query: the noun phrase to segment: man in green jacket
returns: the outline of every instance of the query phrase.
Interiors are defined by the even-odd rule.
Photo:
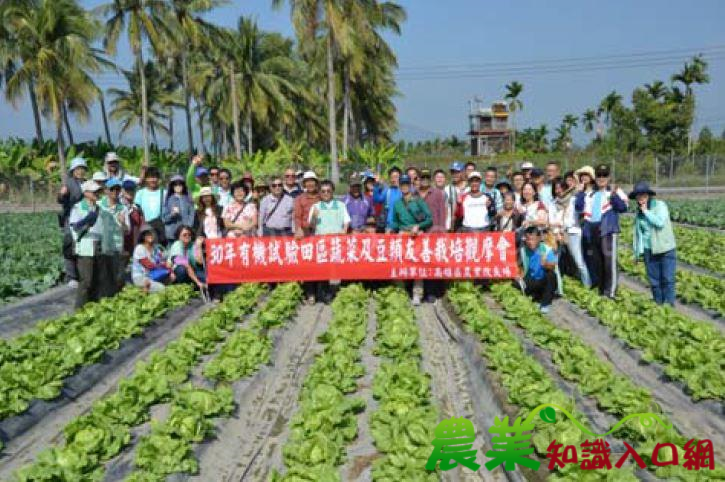
[[[635,219],[633,241],[633,248],[635,259],[643,257],[654,300],[658,304],[668,303],[673,306],[675,302],[676,258],[676,244],[667,204],[661,200],[654,199],[655,192],[651,190],[647,182],[642,181],[637,183],[629,197],[636,200],[638,205]]]
[[[394,210],[391,223],[388,232],[406,232],[413,236],[417,235],[424,232],[432,226],[432,214],[428,206],[420,196],[412,191],[411,186],[412,179],[407,175],[400,176],[400,188],[402,196],[394,205]],[[413,280],[413,286],[412,291],[413,295],[412,302],[414,306],[419,306],[424,294],[424,284],[422,279]]]
[[[197,154],[194,157],[187,171],[186,177],[186,181],[189,192],[195,203],[198,199],[199,193],[202,187],[210,186],[209,174],[209,170],[202,166],[203,156]],[[216,197],[218,194],[218,186],[212,186],[212,192]]]
[[[424,232],[432,226],[432,214],[428,206],[423,199],[412,191],[411,186],[411,178],[406,175],[400,176],[400,188],[402,196],[394,205],[394,210],[390,226],[388,232],[408,232],[414,235]]]

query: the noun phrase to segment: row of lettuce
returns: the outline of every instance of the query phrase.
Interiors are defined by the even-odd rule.
[[[575,385],[582,394],[595,400],[600,410],[620,419],[632,414],[651,412],[656,413],[666,424],[670,424],[667,415],[662,412],[649,391],[616,372],[609,362],[605,361],[589,346],[569,331],[555,325],[539,312],[538,307],[514,287],[504,284],[492,286],[492,295],[502,308],[506,322],[484,305],[481,291],[468,283],[455,284],[449,295],[451,304],[470,330],[481,338],[489,368],[497,374],[508,394],[509,402],[519,407],[519,415],[525,415],[539,404],[550,403],[559,405],[581,420],[586,418],[576,411],[575,402],[558,388],[545,369],[534,359],[528,356],[521,342],[508,324],[513,323],[532,344],[550,353],[553,365],[560,376]],[[634,443],[635,449],[646,459],[657,443],[671,443],[677,447],[680,455],[684,454],[684,444],[691,438],[657,424],[646,426],[638,424],[634,420],[613,433],[616,438]],[[586,437],[572,424],[543,424],[538,420],[534,442],[537,453],[545,455],[548,443],[555,439],[559,443],[576,445]],[[579,466],[568,466],[553,477],[557,480],[607,480],[612,474],[591,472],[585,474],[579,473]],[[690,480],[694,476],[681,466],[654,467],[647,459],[649,469],[654,469],[658,478],[678,477],[682,480]],[[634,474],[618,469],[617,480],[634,480]],[[723,477],[723,470],[718,468],[702,477]],[[660,451],[660,462],[673,459],[673,454]],[[642,320],[641,330],[650,330]]]

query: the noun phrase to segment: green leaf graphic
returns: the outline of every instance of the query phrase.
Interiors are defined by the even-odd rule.
[[[545,408],[539,412],[539,414],[542,420],[547,423],[551,423],[552,424],[556,422],[556,420],[555,409],[551,407],[547,407]]]

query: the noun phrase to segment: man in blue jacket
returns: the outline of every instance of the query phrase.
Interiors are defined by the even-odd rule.
[[[618,274],[617,269],[617,239],[620,232],[619,219],[619,214],[627,211],[628,205],[628,199],[626,194],[615,185],[610,185],[610,173],[608,165],[599,165],[595,171],[595,185],[593,190],[578,192],[575,202],[575,210],[583,218],[582,229],[584,256],[592,281],[592,287],[598,288],[601,294],[610,298],[614,298],[616,294]]]
[[[384,223],[386,232],[392,232],[391,227],[393,223],[394,207],[397,201],[401,199],[402,195],[399,187],[399,183],[401,172],[400,168],[393,166],[388,172],[389,185],[385,185],[376,181],[373,192],[373,199],[374,203],[378,203],[383,205],[381,216]]]

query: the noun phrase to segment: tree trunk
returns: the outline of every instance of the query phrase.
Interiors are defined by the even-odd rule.
[[[328,115],[329,133],[331,172],[331,181],[336,184],[339,182],[339,169],[337,151],[336,126],[336,117],[335,80],[334,75],[333,42],[332,34],[328,32],[327,58],[328,96]]]
[[[56,125],[57,145],[59,163],[61,178],[63,184],[67,183],[67,172],[65,150],[63,136],[63,128],[62,113],[63,107],[61,103],[57,102],[54,111],[54,120]]]
[[[194,154],[194,143],[192,126],[191,105],[190,94],[188,85],[187,58],[186,53],[182,51],[181,67],[182,65],[182,86],[184,93],[184,99],[185,103],[184,107],[186,118],[187,128],[188,146],[189,158]]]
[[[345,65],[343,68],[344,83],[343,112],[343,136],[342,157],[345,161],[348,157],[349,139],[349,133],[350,103],[350,81],[348,69]]]
[[[350,118],[350,129],[351,135],[350,144],[350,148],[353,149],[358,146],[359,137],[358,132],[358,127],[356,123],[354,111],[353,112],[351,101],[350,102],[349,116]]]
[[[35,94],[34,83],[31,79],[28,85],[29,95],[31,103],[34,119],[36,134],[36,138],[38,142],[42,144],[44,141],[42,130],[41,119],[38,106],[36,92]]]
[[[65,124],[66,130],[68,135],[69,145],[74,145],[75,143],[70,124],[69,120],[67,107],[64,102],[62,109],[63,120]]]
[[[235,72],[233,66],[230,75],[232,106],[233,128],[234,129],[233,136],[235,153],[237,160],[241,160],[241,137],[239,117],[239,111],[238,100],[236,92]]]
[[[104,95],[101,93],[99,97],[100,104],[106,138],[107,143],[112,146],[112,141],[109,127],[107,113],[105,105]]]
[[[169,106],[168,112],[169,110],[168,116],[169,114],[169,136],[170,142],[169,141],[170,148],[169,146],[170,151],[174,152],[174,115],[173,108]]]
[[[198,98],[196,101],[198,121],[199,132],[200,138],[200,147],[199,147],[201,155],[205,154],[206,149],[205,149],[204,126],[204,119],[201,102]],[[214,136],[212,133],[212,142],[216,142]],[[214,124],[212,121],[211,125],[213,130]]]
[[[253,117],[252,112],[251,103],[248,103],[246,115],[246,131],[248,152],[249,156],[253,154]]]
[[[511,152],[514,153],[516,152],[516,121],[515,119],[516,115],[516,111],[512,111],[512,124],[513,126],[511,140]]]
[[[149,139],[148,111],[146,85],[143,56],[142,49],[139,49],[137,56],[137,60],[139,72],[140,84],[142,99],[142,132],[144,152],[143,167],[148,167],[150,162]]]
[[[221,127],[220,125],[221,135],[221,151],[224,158],[228,158],[228,149],[227,130],[226,126],[222,125]]]

